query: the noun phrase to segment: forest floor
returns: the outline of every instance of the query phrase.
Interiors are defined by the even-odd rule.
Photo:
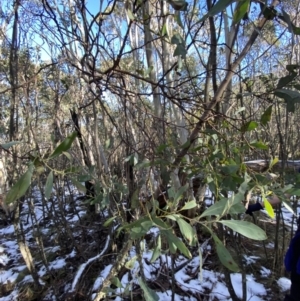
[[[67,193],[59,199],[54,198],[45,204],[38,195],[38,191],[33,191],[32,196],[25,202],[22,212],[22,221],[24,236],[34,258],[35,267],[38,275],[40,286],[38,290],[33,286],[33,279],[26,266],[20,252],[13,225],[2,222],[0,226],[0,301],[19,301],[93,300],[103,281],[108,274],[117,255],[121,248],[116,240],[109,253],[101,256],[101,252],[105,247],[106,239],[108,235],[108,228],[102,226],[105,218],[99,216],[92,224],[86,217],[86,204],[79,198],[75,199],[72,195]],[[199,268],[200,258],[198,248],[191,249],[193,257],[190,261],[180,254],[172,265],[172,258],[168,255],[161,255],[154,263],[150,262],[153,251],[149,248],[157,233],[157,229],[153,228],[146,236],[142,258],[143,270],[147,284],[158,296],[161,301],[178,300],[231,301],[224,273],[224,269],[220,263],[214,250],[213,243],[210,239],[199,234],[199,241],[201,246],[203,262],[203,270]],[[246,277],[247,301],[278,301],[283,300],[285,291],[289,289],[290,283],[289,279],[284,276],[284,269],[275,265],[276,273],[274,269],[274,235],[276,223],[263,212],[258,215],[258,224],[267,231],[268,240],[263,242],[250,240],[245,238],[242,242],[242,260]],[[139,266],[136,261],[130,269],[124,268],[118,273],[118,278],[111,287],[108,300],[144,300],[138,277],[140,273]],[[231,281],[238,297],[242,299],[242,273],[230,273]],[[290,231],[291,214],[283,209],[286,230]],[[229,241],[227,247],[233,254],[237,252],[235,243]],[[287,246],[291,235],[287,233],[280,241]],[[131,247],[129,258],[136,255],[135,247]]]

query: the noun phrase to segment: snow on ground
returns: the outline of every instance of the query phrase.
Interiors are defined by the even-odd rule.
[[[282,277],[278,279],[277,282],[282,292],[286,292],[290,289],[291,283],[290,279],[289,279],[285,277]]]
[[[181,288],[182,293],[176,293],[174,301],[192,301],[200,300],[200,296],[207,296],[207,301],[230,301],[231,299],[223,274],[207,269],[200,269],[199,265],[200,261],[199,256],[193,258],[190,262],[181,255],[176,261],[176,267],[183,265],[181,269],[177,270],[174,276],[177,286]],[[20,254],[18,245],[16,241],[13,237],[14,229],[12,225],[0,227],[0,286],[9,283],[14,283],[18,277],[26,268]],[[163,291],[163,285],[160,281],[162,275],[165,275],[166,281],[172,281],[164,274],[172,265],[170,256],[164,255],[160,256],[154,263],[150,263],[152,255],[152,251],[146,249],[143,254],[143,267],[145,278],[150,282],[158,282],[162,287],[162,291],[157,293],[160,301],[170,301],[172,298],[172,292],[168,290]],[[268,293],[267,288],[261,283],[251,274],[246,274],[247,301],[265,301]],[[55,256],[46,268],[41,262],[36,262],[39,277],[45,276],[49,271],[59,270],[67,266],[67,259],[77,256],[75,249],[70,254]],[[31,243],[31,247],[35,245],[34,231],[35,227],[35,223],[45,223],[44,219],[45,213],[42,207],[36,204],[34,208],[35,216],[35,220],[28,219],[24,220],[24,229],[27,241]],[[138,283],[137,277],[140,268],[137,261],[131,270],[125,273],[120,280],[122,287],[116,291],[121,295],[114,300],[122,300],[121,296],[127,286],[132,287]],[[99,273],[99,277],[94,280],[93,292],[97,291],[112,268],[111,264],[105,266]],[[232,273],[231,278],[235,291],[238,297],[242,298],[242,275],[239,273]],[[81,210],[80,204],[76,204],[79,217],[75,214],[68,214],[67,218],[70,223],[74,223],[86,213]],[[277,280],[277,284],[282,292],[288,291],[290,284],[289,279],[283,277]],[[0,301],[12,301],[17,300],[18,290],[18,285],[8,296],[0,297]],[[244,255],[244,261],[246,265],[256,265],[260,258],[257,256],[248,256]],[[292,221],[292,215],[290,211],[283,207],[282,212],[287,225],[290,225]],[[271,276],[272,272],[261,265],[260,272],[262,278],[267,278]],[[45,248],[45,253],[59,253],[61,249],[57,246]],[[34,281],[30,275],[26,275],[20,283],[20,285]],[[208,206],[212,205],[211,194],[206,194],[206,203]],[[155,236],[160,232],[157,228],[153,228],[148,232]],[[40,230],[47,232],[51,222],[51,218],[49,222]],[[130,259],[137,255],[133,247],[130,252]],[[208,243],[203,251],[210,251],[211,247]],[[25,204],[24,212],[29,212],[30,208]],[[273,244],[269,243],[266,248],[274,248]],[[72,280],[65,286],[71,288]]]

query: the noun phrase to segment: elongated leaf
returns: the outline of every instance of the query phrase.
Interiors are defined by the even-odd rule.
[[[194,208],[198,205],[197,204],[195,200],[191,200],[193,201],[190,201],[186,203],[185,204],[180,210],[186,210]]]
[[[86,187],[79,182],[75,179],[74,178],[70,178],[70,179],[73,184],[78,190],[79,191],[84,192],[82,193],[86,193]]]
[[[254,224],[246,221],[234,220],[220,220],[222,221],[217,221],[219,222],[235,231],[236,232],[241,234],[251,239],[256,240],[263,240],[267,239],[266,233],[260,228]]]
[[[284,99],[287,105],[287,108],[288,112],[294,112],[295,110],[295,103],[299,103],[300,101],[300,94],[298,91],[287,89],[276,89],[274,93],[277,96]]]
[[[182,234],[186,239],[191,246],[194,236],[194,231],[190,224],[188,223],[183,219],[179,217],[176,219],[179,226],[180,230]]]
[[[174,10],[179,11],[186,11],[187,9],[188,3],[184,0],[167,0],[171,5],[174,9]]]
[[[286,201],[282,201],[283,204],[285,208],[293,214],[295,214],[293,209],[292,208]],[[300,193],[299,194],[300,196]]]
[[[173,254],[176,252],[176,248],[181,251],[182,254],[188,258],[191,258],[192,256],[190,252],[183,242],[169,230],[162,230],[162,232],[161,232],[166,238],[168,242],[170,249],[170,250]]]
[[[275,216],[275,214],[272,206],[269,201],[265,198],[263,198],[264,206],[267,212],[271,218],[274,218]]]
[[[236,24],[241,21],[248,12],[250,4],[250,0],[241,0],[237,2],[233,17],[233,22]]]
[[[266,110],[261,117],[260,122],[262,123],[260,124],[266,125],[271,119],[272,109],[273,105],[270,105]]]
[[[255,129],[256,127],[257,129],[258,123],[254,121],[250,121],[248,122],[242,126],[241,130],[242,132],[251,131]]]
[[[223,11],[228,6],[232,3],[236,1],[234,0],[219,0],[203,18],[201,18],[200,22],[204,21],[204,20],[210,16],[213,16]]]
[[[223,265],[230,270],[234,272],[238,272],[239,270],[239,268],[235,261],[233,259],[230,253],[229,252],[220,240],[216,235],[212,233],[212,236],[216,245],[217,253],[220,260]]]
[[[49,199],[51,195],[53,186],[53,171],[50,171],[50,172],[47,178],[45,186],[45,195],[46,199]]]
[[[54,158],[58,156],[64,152],[66,152],[71,146],[73,142],[77,136],[77,132],[73,132],[73,133],[60,143],[53,152],[50,156],[49,159],[50,159]]]
[[[279,160],[278,157],[276,157],[271,161],[270,165],[270,169],[276,164],[277,164]]]
[[[175,11],[174,18],[178,25],[183,29],[184,29],[183,23],[182,23],[180,11]]]
[[[116,218],[116,216],[112,216],[114,217],[111,217],[104,222],[103,225],[104,227],[108,227]]]
[[[161,255],[161,237],[159,234],[157,238],[157,243],[152,254],[152,256],[150,260],[151,263],[155,262],[157,258]]]
[[[206,217],[204,216],[209,216],[213,215],[220,216],[224,215],[229,209],[228,203],[228,199],[225,199],[225,198],[215,203],[203,212],[200,217],[201,218]]]
[[[111,281],[112,284],[119,288],[123,288],[123,286],[120,281],[118,277],[113,277]]]
[[[140,276],[138,279],[140,286],[143,291],[144,295],[146,301],[159,301],[159,298],[155,291],[154,291],[147,286],[144,282]]]
[[[268,148],[268,146],[261,141],[254,141],[256,142],[252,142],[249,144],[253,147],[258,148],[256,149],[267,150]]]
[[[1,144],[0,144],[2,148],[7,150],[8,149],[13,146],[18,144],[22,144],[24,142],[20,141],[12,141],[7,143]]]
[[[137,256],[133,256],[130,260],[126,262],[125,267],[130,270],[133,269],[134,266],[136,261],[137,261]]]
[[[180,187],[176,193],[175,198],[174,196],[175,203],[179,202],[182,198],[184,193],[185,193],[188,188],[188,184],[185,185]]]
[[[293,73],[281,78],[280,79],[277,86],[277,89],[280,89],[285,87],[289,84],[296,78],[297,75],[298,74],[293,71]]]
[[[182,58],[185,58],[187,53],[187,52],[186,48],[184,44],[178,44],[173,54],[174,57],[178,56],[182,56]]]
[[[34,167],[32,163],[31,163],[28,168],[28,169],[19,179],[13,186],[9,191],[7,194],[5,202],[8,204],[9,204],[15,201],[21,197],[24,196],[29,187],[31,183],[32,176]]]
[[[127,9],[127,13],[128,17],[132,22],[133,20],[134,22],[135,18],[132,11],[129,9]]]

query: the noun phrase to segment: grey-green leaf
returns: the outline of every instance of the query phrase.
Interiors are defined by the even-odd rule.
[[[7,143],[1,144],[0,144],[3,149],[7,149],[6,150],[15,145],[23,143],[22,141],[12,141]]]
[[[236,24],[241,21],[248,12],[250,4],[250,0],[241,0],[237,2],[233,17],[233,20],[235,24]]]
[[[210,10],[205,16],[201,18],[199,22],[203,22],[205,20],[210,16],[213,16],[221,12],[228,6],[232,3],[236,1],[237,0],[219,0]]]
[[[214,204],[207,209],[201,214],[200,218],[202,218],[206,216],[209,216],[213,215],[220,216],[224,215],[229,209],[228,203],[228,199],[224,198]]]
[[[82,193],[86,193],[86,187],[79,182],[75,179],[74,178],[70,178],[72,183],[73,183],[73,184],[78,190],[79,191],[84,192]]]
[[[188,223],[183,219],[179,217],[177,218],[177,222],[179,226],[180,230],[182,234],[186,239],[191,246],[193,239],[194,235],[194,231],[190,224]]]
[[[15,201],[21,197],[24,196],[29,187],[31,183],[32,176],[34,167],[32,163],[31,163],[28,168],[28,169],[19,179],[8,192],[5,200],[7,204],[9,204]]]
[[[186,203],[185,204],[181,209],[182,210],[186,210],[194,208],[198,205],[197,204],[195,200],[191,200],[193,201],[190,201]]]
[[[236,220],[221,220],[219,222],[235,231],[236,232],[241,234],[251,239],[256,240],[263,240],[267,239],[266,233],[259,227],[252,223],[246,221]]]
[[[165,235],[166,239],[167,239],[169,244],[170,250],[173,253],[175,253],[177,247],[181,252],[182,254],[188,258],[191,258],[192,256],[190,252],[183,242],[169,230],[161,230],[162,234]]]
[[[146,283],[145,284],[141,277],[138,278],[138,279],[140,286],[143,291],[144,295],[146,301],[159,301],[159,297],[156,293],[156,292],[149,288]]]
[[[54,158],[58,156],[64,152],[66,152],[71,146],[73,142],[77,136],[77,132],[73,132],[73,133],[63,140],[56,148],[50,156],[49,159],[50,159]]]
[[[272,109],[273,105],[270,105],[266,110],[261,117],[260,122],[262,123],[260,124],[266,125],[271,119]]]
[[[234,272],[238,272],[239,270],[239,268],[235,261],[233,259],[230,253],[229,252],[220,240],[215,234],[212,234],[212,236],[216,245],[217,253],[220,260],[222,264],[230,270]]]

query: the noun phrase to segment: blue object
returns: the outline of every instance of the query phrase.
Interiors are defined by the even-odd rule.
[[[285,267],[288,272],[291,272],[293,268],[293,260],[294,246],[297,240],[300,239],[300,230],[299,227],[295,235],[291,241],[287,252],[284,261]],[[300,258],[298,258],[296,266],[296,273],[300,275]],[[298,220],[299,222],[299,219]]]
[[[262,206],[258,201],[257,203],[248,205],[248,209],[246,210],[246,214],[253,215],[253,212],[258,211],[264,208]]]

